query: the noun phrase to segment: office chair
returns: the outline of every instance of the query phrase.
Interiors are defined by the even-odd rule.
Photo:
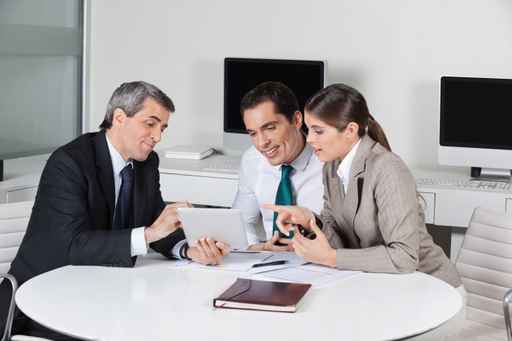
[[[482,208],[475,208],[460,251],[457,258],[456,265],[467,293],[466,319],[458,336],[449,340],[492,340],[511,341],[509,305],[512,300],[512,243],[512,216]]]
[[[1,341],[14,341],[45,340],[41,338],[19,335],[11,336],[11,332],[15,307],[15,303],[14,296],[18,286],[16,279],[11,275],[7,273],[20,245],[26,230],[33,206],[33,201],[20,202],[0,204],[0,280],[7,280],[11,283],[12,291],[11,300],[8,309],[8,316],[6,322],[5,328],[3,332]]]
[[[505,320],[507,336],[508,341],[512,341],[512,336],[511,319],[510,310],[509,308],[512,303],[512,289],[511,289],[504,295],[503,305]]]
[[[11,330],[13,322],[14,315],[15,305],[14,295],[18,287],[16,279],[12,275],[8,274],[0,274],[0,279],[7,280],[10,282],[12,289],[12,293],[5,325],[5,328],[3,332],[2,341],[11,341]]]

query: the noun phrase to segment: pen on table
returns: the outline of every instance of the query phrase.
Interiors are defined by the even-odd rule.
[[[287,260],[279,260],[275,261],[267,262],[263,263],[259,263],[252,265],[253,268],[267,266],[282,265],[287,263]]]

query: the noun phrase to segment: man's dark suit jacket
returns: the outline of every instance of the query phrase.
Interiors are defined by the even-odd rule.
[[[20,284],[37,275],[65,265],[96,265],[130,267],[134,265],[135,257],[131,257],[131,229],[112,229],[115,201],[115,194],[112,163],[104,132],[85,134],[56,150],[49,159],[42,174],[33,210],[25,236],[9,271]],[[157,218],[165,206],[160,191],[158,167],[159,161],[157,154],[153,151],[145,161],[141,162],[134,161],[134,215],[135,227],[150,226]],[[179,229],[167,237],[150,245],[153,249],[170,258],[172,247],[184,237],[183,231]],[[0,287],[0,326],[4,325],[7,304],[11,290],[5,280]],[[23,330],[22,321],[26,320],[18,310],[14,330]]]

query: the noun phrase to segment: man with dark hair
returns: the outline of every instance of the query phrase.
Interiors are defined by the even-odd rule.
[[[154,85],[140,81],[123,84],[115,90],[110,100],[100,132],[84,134],[73,141],[57,149],[50,157],[43,171],[29,224],[22,243],[9,271],[20,284],[37,275],[65,265],[97,265],[127,267],[133,266],[138,255],[146,254],[148,246],[169,258],[190,258],[204,264],[217,263],[219,258],[230,251],[227,246],[208,239],[188,249],[175,207],[188,205],[181,203],[166,206],[161,196],[158,170],[159,158],[153,150],[167,127],[170,115],[175,109],[171,99]],[[14,332],[59,339],[65,337],[44,328],[17,311],[15,317]],[[6,281],[0,285],[0,307],[6,307],[11,291]],[[0,324],[5,324],[5,316],[0,316]]]
[[[284,205],[304,205],[319,214],[323,204],[322,164],[315,155],[312,149],[305,141],[305,137],[301,130],[303,119],[296,97],[287,86],[279,82],[264,82],[248,92],[241,101],[241,114],[248,133],[254,145],[243,154],[240,170],[239,188],[233,206],[242,210],[248,229],[248,237],[251,250],[284,251],[291,251],[290,240],[280,233],[275,223],[275,216],[272,211],[260,209],[263,203],[274,203]]]

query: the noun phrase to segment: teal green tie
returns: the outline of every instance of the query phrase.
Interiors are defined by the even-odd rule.
[[[290,174],[293,169],[293,166],[283,164],[281,167],[281,178],[276,195],[275,204],[278,205],[293,205],[294,203],[292,191],[292,187],[290,179]],[[277,212],[274,212],[273,223],[273,233],[278,230],[280,238],[288,238],[287,236],[280,232],[276,224]],[[290,233],[289,239],[293,237],[293,233]]]

